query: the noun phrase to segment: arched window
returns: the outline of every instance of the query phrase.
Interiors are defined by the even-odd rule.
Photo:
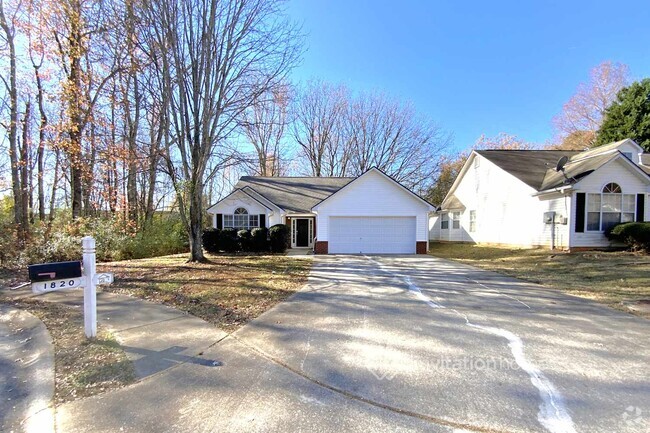
[[[235,209],[233,214],[224,214],[224,227],[229,227],[239,229],[248,229],[260,226],[259,225],[259,216],[256,214],[249,214],[247,208],[240,207]]]
[[[604,186],[602,192],[605,193],[609,193],[622,194],[622,191],[620,186],[616,183],[608,183],[608,184]]]
[[[623,194],[623,191],[619,184],[612,182],[607,184],[602,188],[601,193],[592,194],[588,194],[587,219],[587,231],[604,231],[622,222],[630,222],[634,220],[636,209],[636,196],[633,194]]]

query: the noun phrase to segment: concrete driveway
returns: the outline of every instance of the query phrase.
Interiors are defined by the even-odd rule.
[[[649,432],[650,424],[650,322],[577,298],[483,270],[430,257],[416,256],[318,256],[315,261],[308,288],[235,333],[233,337],[259,355],[325,389],[385,414],[397,414],[425,422],[424,429],[447,428],[457,431],[550,432]]]

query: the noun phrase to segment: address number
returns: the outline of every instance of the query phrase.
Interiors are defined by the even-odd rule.
[[[35,292],[47,292],[59,290],[71,289],[81,287],[82,285],[83,278],[70,278],[72,279],[53,280],[42,282],[32,283],[32,290]]]

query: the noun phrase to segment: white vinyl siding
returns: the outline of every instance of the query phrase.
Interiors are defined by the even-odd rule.
[[[330,234],[329,245],[329,253],[337,254],[375,254],[379,253],[402,254],[415,254],[416,238],[416,217],[329,217]]]
[[[368,218],[379,217],[388,219],[406,217],[414,221],[415,237],[408,236],[408,242],[413,244],[408,251],[415,252],[416,242],[428,242],[429,223],[428,216],[431,207],[394,182],[377,171],[372,170],[358,178],[322,203],[316,206],[314,210],[317,215],[316,226],[316,241],[328,241],[329,252],[333,253],[337,250],[332,248],[331,229],[330,224],[335,218],[342,217]]]

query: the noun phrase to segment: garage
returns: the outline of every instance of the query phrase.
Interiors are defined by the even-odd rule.
[[[372,254],[414,254],[416,250],[416,216],[390,217],[368,216],[360,217],[345,217],[329,216],[329,253],[348,254],[357,254],[361,253]]]

